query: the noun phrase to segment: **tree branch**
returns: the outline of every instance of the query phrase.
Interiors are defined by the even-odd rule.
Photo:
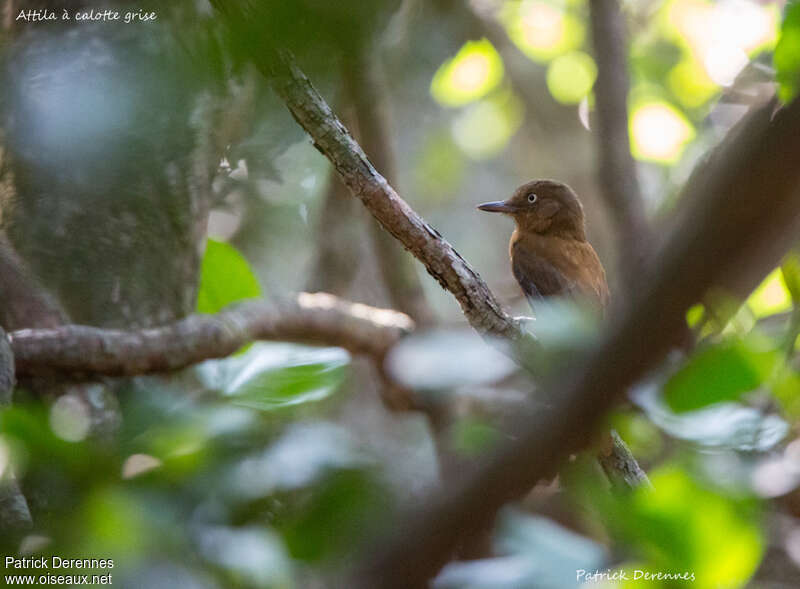
[[[630,151],[627,98],[629,90],[625,22],[617,0],[591,0],[590,5],[594,55],[598,70],[594,91],[596,103],[597,170],[602,195],[615,221],[618,234],[618,250],[625,263],[625,274],[629,287],[633,276],[637,276],[647,254],[650,245],[648,224],[636,172],[636,166]]]
[[[413,322],[405,314],[344,301],[328,294],[300,293],[295,299],[277,303],[250,301],[238,304],[215,315],[193,315],[164,327],[125,331],[77,325],[67,325],[49,329],[26,329],[11,333],[11,344],[18,374],[23,375],[56,370],[68,373],[116,376],[133,375],[178,369],[207,359],[226,357],[250,341],[265,339],[340,346],[354,353],[362,353],[381,358],[395,342],[413,328]]]
[[[630,293],[630,306],[617,310],[603,343],[551,390],[556,409],[546,416],[536,415],[518,427],[514,439],[461,481],[434,498],[428,506],[406,519],[378,553],[364,557],[355,586],[374,588],[401,587],[405,589],[423,587],[449,557],[461,539],[484,527],[502,505],[523,495],[545,474],[552,471],[567,455],[587,445],[606,412],[623,397],[624,391],[662,358],[677,335],[685,329],[685,311],[702,298],[709,288],[726,285],[745,269],[756,280],[764,276],[791,246],[800,227],[800,102],[794,101],[771,120],[773,104],[758,109],[721,145],[703,177],[684,188],[682,223],[671,235],[665,247],[651,263],[638,291]]]
[[[524,334],[517,321],[507,315],[482,279],[442,236],[422,219],[395,191],[370,162],[365,154],[301,71],[296,67],[288,54],[284,53],[272,61],[266,56],[254,56],[257,66],[268,75],[276,92],[284,100],[295,119],[311,135],[315,145],[334,165],[343,181],[385,229],[403,244],[426,268],[442,287],[451,292],[458,301],[467,320],[480,334],[520,340]]]

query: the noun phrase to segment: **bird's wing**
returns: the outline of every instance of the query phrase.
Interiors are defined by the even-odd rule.
[[[570,280],[551,263],[542,257],[534,255],[515,255],[512,260],[512,270],[515,277],[532,306],[535,300],[550,296],[574,296],[579,295],[580,291],[576,283]]]

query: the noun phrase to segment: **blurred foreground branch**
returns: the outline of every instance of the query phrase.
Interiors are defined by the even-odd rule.
[[[724,286],[744,270],[756,279],[764,277],[793,243],[800,225],[800,103],[796,100],[772,118],[773,103],[754,111],[730,134],[707,165],[705,175],[684,188],[682,223],[675,229],[641,281],[641,288],[631,294],[628,308],[617,309],[603,343],[551,391],[555,409],[546,416],[536,415],[519,424],[516,437],[499,451],[412,516],[401,520],[401,526],[377,553],[366,556],[358,570],[357,587],[425,587],[461,541],[485,527],[501,506],[525,494],[536,482],[559,465],[567,455],[589,444],[605,413],[622,398],[624,391],[662,358],[677,335],[685,328],[685,312],[712,287]]]
[[[412,319],[401,313],[344,301],[328,294],[300,293],[296,298],[278,303],[255,301],[244,302],[214,315],[193,315],[166,326],[128,331],[69,325],[48,329],[26,329],[11,333],[11,343],[16,362],[17,374],[23,375],[56,370],[67,373],[121,376],[179,369],[207,359],[226,357],[253,340],[276,340],[340,346],[354,353],[362,353],[381,358],[394,343],[413,328]]]

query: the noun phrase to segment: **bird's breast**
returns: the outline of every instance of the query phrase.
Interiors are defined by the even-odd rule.
[[[608,304],[609,293],[604,269],[594,249],[587,241],[554,236],[523,233],[515,229],[509,244],[509,252],[512,262],[512,268],[535,268],[550,267],[559,277],[558,284],[564,285],[559,292],[552,292],[548,294],[573,296],[577,294],[598,304],[602,308]],[[525,277],[535,284],[539,279],[535,271],[531,276]],[[519,258],[518,263],[514,264],[515,258]]]

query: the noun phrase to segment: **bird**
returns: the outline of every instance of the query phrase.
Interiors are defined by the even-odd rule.
[[[537,303],[547,297],[564,297],[591,304],[602,316],[609,302],[610,294],[604,268],[596,252],[587,239],[583,207],[576,193],[566,184],[553,180],[531,180],[517,188],[511,197],[503,201],[487,202],[477,206],[482,211],[503,213],[512,216],[516,224],[509,243],[509,253],[513,274],[534,310]],[[619,489],[629,489],[642,485],[650,487],[649,480],[617,433],[613,430],[603,432],[600,437],[597,457],[612,486]]]
[[[601,316],[607,307],[610,295],[605,270],[596,252],[587,239],[583,207],[575,191],[562,182],[546,179],[538,179],[522,184],[509,199],[480,204],[477,208],[482,211],[503,213],[512,217],[516,224],[509,243],[509,251],[512,273],[534,310],[538,302],[547,297],[563,297],[590,304]]]

